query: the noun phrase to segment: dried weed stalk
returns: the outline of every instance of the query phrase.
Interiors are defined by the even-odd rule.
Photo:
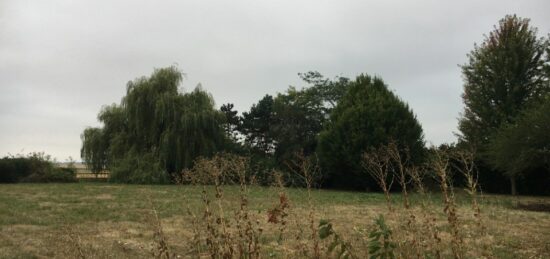
[[[441,253],[441,243],[442,241],[436,223],[436,219],[433,212],[430,210],[428,202],[429,198],[423,182],[426,174],[426,168],[421,168],[413,166],[407,171],[413,182],[417,193],[421,196],[420,203],[421,211],[423,220],[419,227],[419,233],[416,235],[419,239],[419,245],[423,248],[425,257],[430,257],[431,252],[438,259],[442,258]]]
[[[390,160],[390,165],[392,170],[394,174],[397,179],[398,183],[401,187],[403,196],[403,204],[407,211],[410,207],[410,202],[407,187],[409,183],[407,172],[410,162],[410,155],[408,149],[400,149],[397,144],[393,140],[386,146],[382,146],[381,148],[386,150],[382,153],[386,153]]]
[[[240,242],[238,242],[239,258],[260,258],[260,245],[259,238],[263,230],[259,225],[259,222],[256,222],[256,229],[249,214],[248,205],[248,187],[254,180],[254,178],[248,179],[246,175],[248,162],[248,159],[241,157],[232,157],[231,161],[227,161],[228,168],[230,172],[238,177],[238,183],[240,187],[240,204],[238,213],[236,215],[236,223],[238,231]]]
[[[171,258],[175,257],[170,251],[167,243],[167,239],[163,231],[162,225],[159,217],[158,212],[155,207],[150,194],[148,194],[147,197],[150,205],[151,223],[154,232],[153,237],[156,244],[152,253],[155,258]]]
[[[392,203],[390,193],[391,186],[393,185],[394,177],[392,173],[391,175],[390,168],[391,158],[387,151],[385,147],[382,146],[379,148],[363,154],[363,158],[361,162],[362,166],[376,181],[379,186],[384,192],[387,205],[390,212],[393,212]]]
[[[478,182],[478,173],[477,169],[475,165],[475,151],[471,150],[459,150],[454,153],[454,157],[457,161],[458,165],[454,168],[463,175],[466,181],[466,186],[465,191],[469,194],[471,201],[471,205],[477,228],[480,237],[485,237],[487,233],[486,231],[486,227],[483,221],[481,210],[478,200],[478,194],[481,194],[480,188]],[[482,244],[482,255],[488,258],[492,257],[491,250],[489,246],[484,242]]]
[[[290,203],[286,192],[282,173],[278,171],[273,171],[273,175],[274,181],[273,183],[278,190],[278,194],[279,198],[278,202],[272,209],[268,210],[268,223],[277,224],[279,225],[278,232],[279,230],[277,241],[279,245],[282,244],[283,240],[284,240],[283,236],[286,230],[287,224],[288,211],[290,207]]]
[[[245,258],[260,258],[260,237],[263,231],[258,221],[254,221],[249,212],[248,206],[249,200],[249,186],[255,182],[255,178],[247,175],[249,162],[248,158],[226,153],[222,153],[209,158],[200,158],[196,160],[192,169],[183,172],[182,177],[183,181],[202,186],[203,218],[206,230],[206,244],[209,255],[213,258],[230,258],[234,257]],[[234,217],[228,217],[227,201],[224,197],[223,185],[239,185],[239,207],[234,213]],[[208,191],[214,189],[213,199]]]
[[[404,257],[408,257],[414,254],[418,258],[422,257],[421,256],[420,238],[417,232],[417,221],[415,213],[411,208],[409,196],[408,186],[411,182],[410,171],[418,171],[411,163],[410,153],[408,148],[400,148],[395,141],[390,141],[388,145],[381,147],[390,158],[390,163],[393,174],[401,188],[404,209],[407,216],[406,222],[404,227],[407,235],[400,245]]]
[[[290,170],[294,172],[298,176],[302,178],[305,183],[307,190],[309,211],[308,216],[309,222],[309,226],[311,233],[310,237],[312,242],[312,252],[311,257],[316,258],[320,258],[321,254],[320,249],[318,233],[318,226],[316,223],[316,212],[311,192],[318,178],[320,170],[318,166],[316,158],[310,157],[306,157],[303,152],[298,152],[294,154],[294,159],[287,164]]]
[[[444,211],[447,216],[447,220],[451,230],[451,246],[453,254],[455,258],[464,258],[463,247],[463,241],[459,229],[459,223],[452,184],[451,178],[449,175],[450,170],[449,163],[449,155],[448,151],[440,150],[436,150],[433,155],[432,168],[435,172],[441,188],[444,204]]]
[[[469,195],[471,199],[471,205],[474,212],[474,217],[476,220],[476,224],[481,234],[484,235],[486,230],[481,217],[481,210],[478,201],[478,194],[479,190],[478,179],[478,175],[477,170],[474,163],[475,152],[471,151],[462,150],[455,152],[455,158],[458,162],[458,166],[454,168],[461,173],[465,177],[466,183],[466,188],[465,190]]]

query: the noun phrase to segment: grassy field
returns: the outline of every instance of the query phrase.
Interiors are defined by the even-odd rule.
[[[192,257],[189,253],[194,247],[194,231],[202,218],[204,208],[201,198],[202,186],[156,186],[116,185],[96,183],[78,183],[74,184],[24,184],[0,185],[0,258],[84,257],[149,258],[158,245],[158,224],[154,212],[158,213],[163,237],[171,252],[180,257]],[[485,195],[481,201],[482,217],[487,233],[481,236],[475,231],[476,225],[467,195],[457,193],[458,216],[465,249],[487,250],[491,256],[498,258],[550,258],[550,213],[516,209],[515,203],[550,203],[550,198],[528,197],[513,198],[506,196]],[[383,194],[313,190],[312,195],[315,221],[322,219],[330,220],[336,232],[353,247],[355,255],[361,258],[366,254],[366,236],[373,228],[373,220],[380,214],[385,214],[388,226],[394,230],[394,239],[398,242],[402,219],[406,217],[399,206],[401,195],[393,195],[395,212],[389,214]],[[268,211],[279,202],[279,188],[253,187],[248,190],[248,211],[255,229],[261,229],[259,240],[262,257],[304,257],[308,254],[301,251],[309,246],[311,232],[307,219],[310,214],[306,189],[285,189],[290,202],[288,221],[282,242],[278,238],[279,226],[268,222]],[[448,238],[445,215],[439,194],[431,194],[428,202],[440,232],[444,258],[451,255],[446,242]],[[239,186],[224,187],[224,197],[222,204],[228,217],[239,211]],[[322,255],[325,257],[329,241],[320,241]],[[419,196],[411,196],[412,204],[420,204]],[[213,187],[206,187],[208,193],[213,192]]]

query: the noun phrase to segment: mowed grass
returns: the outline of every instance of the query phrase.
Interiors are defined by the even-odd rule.
[[[155,247],[153,209],[157,211],[161,221],[162,229],[171,251],[182,257],[189,257],[188,251],[192,248],[193,216],[201,220],[203,205],[201,198],[202,186],[168,186],[118,185],[95,183],[78,183],[73,184],[24,184],[0,185],[0,258],[72,258],[80,256],[99,258],[150,258]],[[457,198],[459,218],[467,249],[474,247],[481,238],[489,247],[493,256],[499,258],[550,258],[550,213],[519,210],[513,205],[517,202],[550,203],[550,198],[538,197],[523,197],[515,198],[507,196],[485,195],[481,201],[483,222],[487,229],[487,235],[479,237],[474,233],[475,223],[468,196],[458,193]],[[358,254],[365,250],[366,232],[373,228],[373,220],[380,214],[386,214],[389,227],[398,230],[401,215],[400,194],[393,195],[396,212],[393,216],[388,214],[383,195],[378,193],[348,192],[324,190],[313,190],[312,194],[316,220],[329,219],[333,224],[335,230],[354,245]],[[267,211],[278,203],[278,189],[267,187],[250,187],[248,196],[250,215],[262,229],[261,242],[264,257],[287,257],[295,252],[298,243],[308,241],[309,230],[307,216],[309,211],[306,189],[285,189],[291,204],[284,243],[277,243],[277,227],[267,222]],[[229,219],[239,207],[239,186],[225,186],[223,205]],[[439,194],[434,193],[428,198],[432,213],[436,216],[445,243],[446,220]],[[420,204],[420,197],[412,195],[412,203]],[[328,243],[323,240],[322,249],[326,250]],[[206,188],[213,195],[213,187]]]

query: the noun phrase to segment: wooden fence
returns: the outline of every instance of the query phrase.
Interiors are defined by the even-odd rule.
[[[72,165],[76,170],[76,178],[80,181],[107,181],[109,177],[110,173],[108,170],[104,170],[97,174],[94,173],[86,167],[86,165],[82,163],[75,163]],[[56,165],[59,167],[65,168],[69,167],[69,163],[60,163]]]

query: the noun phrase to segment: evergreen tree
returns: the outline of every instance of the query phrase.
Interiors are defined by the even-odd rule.
[[[273,97],[270,95],[265,95],[258,103],[253,105],[249,112],[243,112],[242,119],[242,124],[240,128],[241,133],[245,136],[245,141],[248,146],[257,151],[263,154],[268,154],[273,153],[275,144],[271,130],[273,119]]]
[[[284,93],[279,93],[274,97],[267,95],[251,107],[250,112],[244,112],[239,127],[240,133],[245,136],[245,144],[252,152],[252,161],[257,171],[269,171],[274,167],[289,172],[288,166],[298,153],[308,156],[314,154],[317,144],[317,138],[328,118],[329,113],[347,90],[349,81],[347,78],[338,77],[334,80],[326,79],[317,71],[298,75],[309,85],[299,90],[291,85]],[[286,179],[293,183],[292,175],[288,174]]]
[[[402,101],[391,91],[387,87],[380,78],[361,75],[351,82],[346,94],[335,107],[330,116],[330,120],[319,137],[318,154],[328,184],[338,187],[353,188],[375,188],[376,184],[363,171],[360,164],[362,154],[366,151],[388,143],[393,140],[402,148],[408,148],[413,156],[413,160],[419,160],[423,153],[424,147],[423,132],[419,123],[407,104]]]
[[[306,89],[299,91],[292,86],[284,93],[278,94],[274,101],[273,108],[274,114],[272,122],[271,133],[276,143],[275,152],[275,158],[279,164],[287,164],[289,159],[292,159],[296,153],[303,153],[307,156],[314,153],[317,142],[317,137],[325,121],[325,116],[323,103],[321,98],[313,92]]]
[[[241,121],[237,111],[232,109],[234,108],[234,104],[230,103],[226,103],[228,104],[224,104],[220,107],[220,111],[223,113],[225,120],[223,126],[226,136],[230,139],[236,142],[238,134],[238,130],[241,124]]]

